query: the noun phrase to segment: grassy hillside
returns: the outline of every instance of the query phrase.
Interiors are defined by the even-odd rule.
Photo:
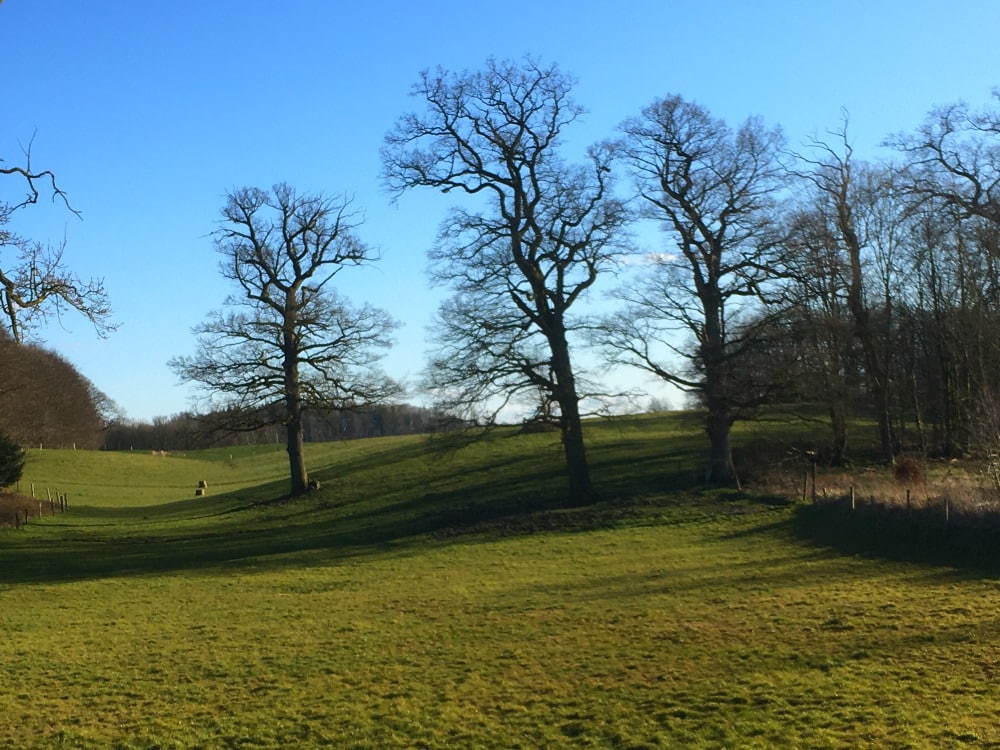
[[[999,589],[989,573],[843,553],[806,535],[809,513],[769,498],[697,490],[695,476],[701,433],[696,420],[674,414],[593,425],[588,438],[603,502],[574,511],[561,507],[563,484],[558,436],[501,434],[458,450],[442,451],[415,437],[308,446],[308,459],[324,489],[304,502],[284,503],[284,453],[270,447],[172,456],[34,451],[26,480],[70,494],[71,513],[47,517],[19,531],[0,529],[0,626],[8,647],[0,652],[0,748],[542,747],[998,747]],[[209,484],[208,497],[193,497],[199,479]]]

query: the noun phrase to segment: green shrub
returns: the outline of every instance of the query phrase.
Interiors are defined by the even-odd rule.
[[[0,488],[8,487],[18,482],[22,475],[26,459],[26,452],[6,434],[0,433]]]

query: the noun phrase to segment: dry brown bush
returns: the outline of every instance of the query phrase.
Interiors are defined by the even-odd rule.
[[[893,476],[896,481],[906,487],[912,488],[926,484],[926,473],[923,466],[916,460],[912,458],[903,457],[898,459],[893,469]]]
[[[23,518],[26,512],[29,516],[38,516],[40,505],[44,512],[48,514],[48,502],[40,503],[38,499],[25,495],[12,492],[0,492],[0,526],[14,526],[16,522],[15,513],[19,514]]]

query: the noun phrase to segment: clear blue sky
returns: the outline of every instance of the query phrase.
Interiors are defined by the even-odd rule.
[[[379,185],[379,146],[397,117],[418,105],[407,93],[423,67],[476,68],[489,56],[514,59],[531,53],[577,77],[576,97],[590,112],[571,136],[574,149],[613,134],[616,125],[656,98],[673,92],[695,100],[734,125],[753,113],[784,127],[792,145],[838,124],[846,106],[859,155],[875,157],[882,137],[916,127],[932,106],[962,99],[984,105],[1000,79],[1000,4],[992,0],[844,0],[840,2],[675,0],[453,2],[449,1],[348,3],[331,0],[178,0],[156,3],[128,0],[5,0],[0,6],[0,68],[3,82],[0,157],[13,164],[34,132],[33,165],[52,169],[84,218],[81,222],[58,206],[35,207],[20,214],[16,229],[39,240],[67,241],[66,262],[81,275],[104,277],[121,329],[101,341],[82,318],[68,316],[44,332],[44,338],[136,419],[171,414],[196,406],[165,364],[170,357],[194,351],[191,329],[228,294],[209,238],[227,189],[286,181],[302,190],[352,194],[367,216],[360,235],[383,252],[378,266],[340,276],[340,290],[353,299],[381,305],[405,324],[386,367],[395,377],[414,377],[422,366],[427,325],[440,293],[427,289],[424,257],[450,201],[439,193],[406,195],[395,207]],[[0,197],[13,198],[11,185],[0,183]]]

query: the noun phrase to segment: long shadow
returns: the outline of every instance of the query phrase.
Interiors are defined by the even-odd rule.
[[[330,557],[347,558],[381,548],[398,547],[403,540],[413,541],[413,525],[374,524],[366,528],[337,531],[328,524],[316,525],[299,523],[286,525],[279,529],[232,529],[176,537],[142,536],[117,537],[88,535],[82,538],[35,539],[30,547],[0,549],[0,579],[5,583],[65,582],[97,578],[155,574],[220,566],[274,569],[296,564],[286,556],[290,553],[326,550]]]
[[[497,443],[495,452],[481,446],[462,458],[452,448],[425,441],[372,443],[365,451],[331,458],[328,463],[311,468],[324,487],[307,499],[287,503],[285,482],[273,482],[215,496],[200,507],[191,499],[151,507],[85,509],[88,517],[75,526],[71,518],[49,523],[52,533],[35,533],[23,539],[0,536],[0,583],[55,582],[214,568],[274,569],[301,565],[306,554],[309,560],[338,560],[388,552],[397,554],[434,539],[441,544],[482,535],[517,535],[540,531],[574,531],[604,527],[642,511],[644,493],[670,503],[669,492],[693,487],[698,481],[691,469],[695,461],[686,441],[671,455],[641,437],[601,443],[592,453],[593,472],[604,500],[583,508],[567,508],[565,470],[557,442],[537,441],[538,451],[512,451]]]
[[[855,513],[831,503],[826,505],[815,504],[798,506],[792,516],[791,529],[798,538],[814,545],[834,550],[841,554],[863,556],[950,569],[975,577],[1000,577],[1000,533],[995,529],[968,527],[946,528],[940,524],[899,514]]]
[[[0,547],[0,583],[65,582],[115,576],[155,574],[220,566],[260,569],[277,569],[300,566],[302,561],[291,553],[322,553],[322,560],[344,560],[385,551],[397,552],[428,543],[431,536],[441,540],[474,532],[481,533],[502,522],[513,523],[544,511],[544,505],[533,501],[528,509],[513,503],[472,506],[407,513],[421,503],[412,499],[401,508],[393,506],[315,521],[306,509],[284,516],[280,525],[271,524],[258,528],[243,527],[170,535],[132,533],[128,535],[64,534],[54,538],[34,537],[29,545]],[[524,525],[525,533],[535,527]]]
[[[461,471],[486,476],[497,471],[517,478],[506,482],[448,478],[452,487],[429,492],[426,483],[416,486],[404,479],[411,471],[401,471],[402,480],[393,476],[395,466],[426,454],[420,446],[399,446],[318,469],[315,474],[348,483],[375,468],[387,475],[385,491],[391,495],[383,502],[372,501],[370,488],[342,498],[334,488],[296,502],[285,502],[279,493],[272,494],[274,501],[246,504],[247,495],[261,497],[260,488],[223,495],[213,501],[213,510],[199,515],[187,500],[169,504],[152,518],[142,519],[153,508],[87,509],[88,515],[107,522],[73,525],[69,519],[51,535],[35,534],[22,540],[12,536],[0,544],[0,581],[5,584],[73,581],[105,577],[155,574],[214,567],[272,569],[302,565],[302,558],[292,553],[310,553],[310,559],[338,560],[387,551],[397,553],[436,536],[439,540],[482,531],[560,507],[564,502],[562,492],[551,490],[561,478],[560,467],[540,466],[523,456],[505,456]],[[177,518],[193,522],[177,527],[162,522]]]

